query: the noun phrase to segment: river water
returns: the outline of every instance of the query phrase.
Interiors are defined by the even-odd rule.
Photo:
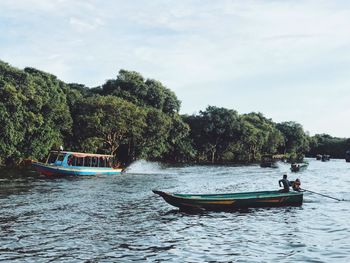
[[[33,172],[26,173],[5,171],[0,171],[0,262],[7,262],[350,262],[350,164],[342,160],[332,160],[328,162],[309,160],[310,164],[307,170],[299,173],[289,173],[289,165],[281,163],[277,169],[261,168],[257,165],[247,166],[204,166],[166,167],[159,164],[139,161],[131,165],[125,174],[118,176],[111,176],[51,178],[40,176]],[[284,172],[288,172],[289,180],[299,177],[304,188],[346,200],[340,202],[313,194],[305,193],[303,207],[262,208],[236,212],[208,212],[193,214],[186,214],[167,204],[159,196],[152,194],[151,189],[157,189],[180,193],[217,193],[268,190],[278,189],[278,181]]]

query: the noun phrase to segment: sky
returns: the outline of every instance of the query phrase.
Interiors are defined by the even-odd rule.
[[[325,133],[338,137],[350,137],[350,104],[350,1],[342,0],[243,0],[184,0],[180,1],[164,0],[135,0],[131,1],[111,0],[0,0],[0,59],[18,68],[33,67],[51,73],[66,82],[80,83],[92,87],[101,85],[108,79],[116,78],[119,70],[124,69],[140,72],[144,77],[158,80],[173,91],[182,102],[180,113],[193,114],[205,109],[208,105],[236,109],[240,114],[259,111],[276,122],[295,121],[301,124],[310,134]]]

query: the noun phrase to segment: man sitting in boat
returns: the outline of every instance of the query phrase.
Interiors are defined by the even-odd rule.
[[[281,182],[283,185],[283,189],[278,191],[283,192],[289,192],[289,188],[291,185],[291,184],[287,178],[287,174],[284,174],[283,177],[283,179],[279,180],[279,185],[281,188]]]

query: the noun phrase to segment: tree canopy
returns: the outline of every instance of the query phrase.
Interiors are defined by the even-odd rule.
[[[134,71],[120,70],[115,79],[108,80],[101,86],[90,88],[78,83],[65,83],[53,75],[33,68],[17,69],[0,60],[0,164],[19,162],[24,158],[43,159],[51,149],[57,149],[61,144],[68,150],[114,154],[125,163],[141,158],[149,160],[157,160],[173,162],[227,163],[238,162],[258,162],[263,154],[287,153],[295,159],[300,159],[305,154],[314,155],[318,153],[326,153],[338,157],[343,157],[346,150],[350,150],[350,140],[345,138],[336,138],[323,134],[310,137],[299,123],[291,121],[276,123],[259,113],[240,114],[234,110],[221,107],[209,106],[198,114],[186,115],[179,115],[181,103],[174,93],[157,80],[144,78],[140,73]]]
[[[316,134],[316,135],[312,137],[309,139],[310,143],[310,151],[306,154],[309,156],[316,156],[317,154],[321,154],[321,155],[325,154],[329,155],[333,158],[342,158],[346,157],[344,156],[346,151],[350,150],[350,139],[333,137],[327,134]]]
[[[145,80],[143,76],[140,73],[132,71],[120,70],[118,75],[116,79],[112,79],[107,81],[102,87],[101,95],[113,95],[121,98],[131,102],[139,106],[149,106],[160,110],[167,114],[178,113],[180,109],[181,102],[177,99],[176,95],[172,91],[165,87],[158,81],[150,79]]]
[[[284,136],[284,146],[280,149],[282,149],[283,153],[291,153],[293,157],[293,159],[299,160],[303,158],[304,153],[305,153],[310,149],[309,146],[309,142],[308,137],[303,128],[301,124],[291,121],[287,122],[284,122],[277,124],[277,128]]]
[[[0,62],[0,120],[2,124],[0,127],[0,159],[4,162],[13,162],[20,159],[33,157],[40,158],[44,157],[53,146],[62,144],[65,135],[71,133],[72,124],[72,120],[64,91],[65,84],[52,75],[32,68],[26,68],[22,71],[14,68],[5,63]]]

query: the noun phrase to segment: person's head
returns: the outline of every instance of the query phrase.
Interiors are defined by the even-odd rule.
[[[284,174],[283,177],[283,179],[287,179],[287,174]]]

